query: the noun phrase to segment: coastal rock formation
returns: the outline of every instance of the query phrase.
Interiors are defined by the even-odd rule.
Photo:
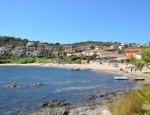
[[[37,112],[31,113],[28,115],[69,115],[69,108],[65,107],[60,107],[56,108],[45,108]]]
[[[69,111],[69,115],[112,115],[108,108],[105,106],[96,106],[94,107],[81,107],[74,109],[73,109]]]
[[[63,107],[49,108],[45,108],[40,111],[33,113],[29,114],[32,115],[112,115],[108,108],[106,106],[98,105],[96,106],[89,106],[77,107],[73,108],[69,107]]]
[[[9,88],[13,88],[17,87],[17,83],[12,83],[5,86],[5,87]]]
[[[90,100],[94,100],[98,97],[97,96],[92,94],[90,95],[89,95],[85,98],[90,101]]]
[[[63,107],[72,105],[64,100],[53,100],[51,101],[42,103],[42,108],[43,108],[47,107],[45,108],[49,107],[47,108],[58,107]]]
[[[40,82],[38,83],[33,83],[32,86],[42,86],[44,84]]]

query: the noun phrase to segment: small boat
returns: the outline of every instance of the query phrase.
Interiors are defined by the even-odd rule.
[[[114,78],[114,79],[119,80],[128,80],[128,79],[125,75],[124,77],[122,76],[117,76],[115,77]]]
[[[79,71],[81,69],[79,68],[72,68],[71,71]]]
[[[135,78],[132,80],[137,81],[144,81],[146,79],[142,78]]]

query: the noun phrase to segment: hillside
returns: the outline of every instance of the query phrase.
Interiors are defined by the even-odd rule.
[[[4,36],[0,36],[0,46],[7,45],[21,46],[25,46],[25,44],[29,41],[27,39],[23,39],[14,37]]]

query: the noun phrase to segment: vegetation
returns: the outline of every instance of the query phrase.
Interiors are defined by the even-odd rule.
[[[144,66],[144,63],[140,60],[136,60],[135,65],[136,69],[141,71]]]
[[[142,88],[135,90],[129,91],[119,102],[111,104],[110,108],[111,108],[112,113],[115,115],[134,115],[132,114],[137,115],[150,115],[150,86],[143,86]]]
[[[9,58],[4,58],[0,57],[0,64],[9,63],[11,63],[11,59]]]
[[[2,36],[0,36],[0,46],[4,45],[8,45],[19,46],[25,46],[28,41],[27,39],[23,39],[14,37]]]
[[[85,42],[79,42],[72,44],[75,45],[88,45],[86,44],[94,45],[98,45],[105,46],[118,45],[118,46],[122,43],[118,42],[109,42],[95,41],[87,41]]]
[[[85,60],[89,61],[95,58],[93,57],[95,56],[73,56],[69,57],[63,57],[61,60],[61,62],[66,63],[73,63],[80,64],[81,62],[81,60]]]
[[[149,65],[150,67],[150,48],[148,47],[144,48],[143,48],[141,52],[141,60],[134,58],[136,57],[131,56],[129,61],[130,61],[131,64],[135,65],[137,69],[141,71],[144,66],[144,65],[148,68],[150,68]]]
[[[9,63],[18,63],[22,64],[31,63],[53,63],[51,62],[56,63],[68,63],[72,64],[70,63],[79,64],[81,63],[81,60],[85,60],[89,61],[94,59],[96,57],[94,56],[77,56],[79,57],[75,56],[70,56],[72,57],[65,57],[57,58],[53,58],[49,57],[51,58],[43,57],[23,57],[19,58],[15,57],[4,57],[6,58],[2,57],[0,59],[0,64]]]
[[[136,59],[135,57],[131,56],[129,60],[131,64],[135,64],[137,60]]]
[[[141,53],[142,57],[142,60],[145,64],[147,68],[149,64],[150,66],[150,48],[144,48]]]

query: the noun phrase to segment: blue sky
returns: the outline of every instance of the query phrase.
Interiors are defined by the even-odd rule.
[[[150,41],[150,0],[0,0],[0,35],[14,36],[24,38],[31,40],[38,40],[44,42],[50,42],[57,43],[55,42],[65,43],[69,43],[92,40],[95,41],[113,41],[128,42],[145,43]]]

